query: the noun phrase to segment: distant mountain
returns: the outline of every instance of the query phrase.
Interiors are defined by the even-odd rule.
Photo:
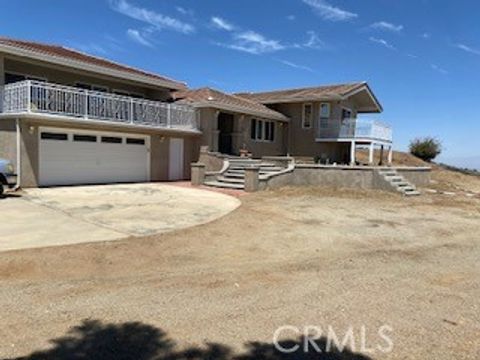
[[[480,172],[480,156],[472,156],[470,157],[448,157],[435,159],[435,162],[448,164],[449,165],[461,168],[465,168],[479,170]]]

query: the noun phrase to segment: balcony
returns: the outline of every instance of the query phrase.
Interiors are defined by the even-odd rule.
[[[165,103],[106,93],[86,90],[55,84],[28,80],[6,85],[0,88],[0,114],[39,114],[66,117],[81,121],[90,120],[119,124],[185,131],[199,131],[194,108],[189,106]]]
[[[392,143],[392,131],[391,127],[378,121],[363,119],[353,119],[335,120],[329,119],[328,121],[320,120],[317,127],[316,140],[319,141],[338,141],[340,140],[351,141],[355,140],[369,142],[375,141],[387,143]]]

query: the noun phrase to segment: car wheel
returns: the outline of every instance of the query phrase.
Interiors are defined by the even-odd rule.
[[[4,186],[1,182],[0,185],[0,198],[4,193]]]

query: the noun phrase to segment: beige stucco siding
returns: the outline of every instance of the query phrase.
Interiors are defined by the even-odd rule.
[[[47,82],[71,86],[75,86],[75,82],[79,82],[108,87],[109,91],[119,90],[137,94],[149,99],[162,101],[169,98],[169,93],[167,89],[155,88],[149,88],[133,82],[121,81],[117,79],[86,72],[77,71],[73,69],[61,67],[39,62],[27,62],[12,58],[5,58],[4,65],[4,72],[12,72],[42,78],[46,78]]]
[[[269,156],[286,155],[285,132],[287,128],[287,124],[283,122],[274,121],[275,125],[274,136],[274,141],[259,141],[251,139],[251,120],[259,118],[251,116],[246,116],[240,121],[239,140],[236,144],[235,150],[239,151],[241,148],[245,148],[252,153],[253,157]]]
[[[259,141],[252,140],[250,136],[251,132],[251,119],[266,120],[261,118],[237,113],[231,113],[234,117],[234,127],[232,135],[232,148],[234,154],[239,154],[241,149],[246,149],[253,154],[254,157],[258,157],[270,155],[282,155],[286,154],[286,124],[275,120],[275,139],[273,142]],[[199,111],[200,121],[202,134],[200,138],[200,146],[208,146],[210,151],[218,151],[218,138],[219,134],[217,117],[220,110],[212,108],[201,108]]]
[[[304,103],[275,104],[272,108],[284,114],[290,118],[288,133],[288,141],[287,150],[291,155],[300,156],[321,157],[327,159],[331,162],[342,162],[348,159],[350,144],[337,142],[320,142],[316,141],[317,130],[319,123],[319,112],[320,102],[312,102],[313,108],[313,122],[310,128],[302,128],[303,107]],[[342,115],[342,108],[345,107],[353,111],[352,116],[356,116],[356,107],[354,103],[350,101],[340,101],[338,102],[329,102],[331,109],[330,118],[340,120]]]

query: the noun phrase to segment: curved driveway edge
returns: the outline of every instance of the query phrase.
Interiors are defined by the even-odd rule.
[[[31,189],[21,198],[13,197],[0,200],[0,211],[2,215],[2,225],[0,229],[0,251],[39,247],[54,246],[121,239],[130,236],[141,236],[167,232],[207,223],[223,216],[237,208],[241,203],[237,198],[220,193],[199,189],[173,186],[169,184],[150,184],[132,184]]]

